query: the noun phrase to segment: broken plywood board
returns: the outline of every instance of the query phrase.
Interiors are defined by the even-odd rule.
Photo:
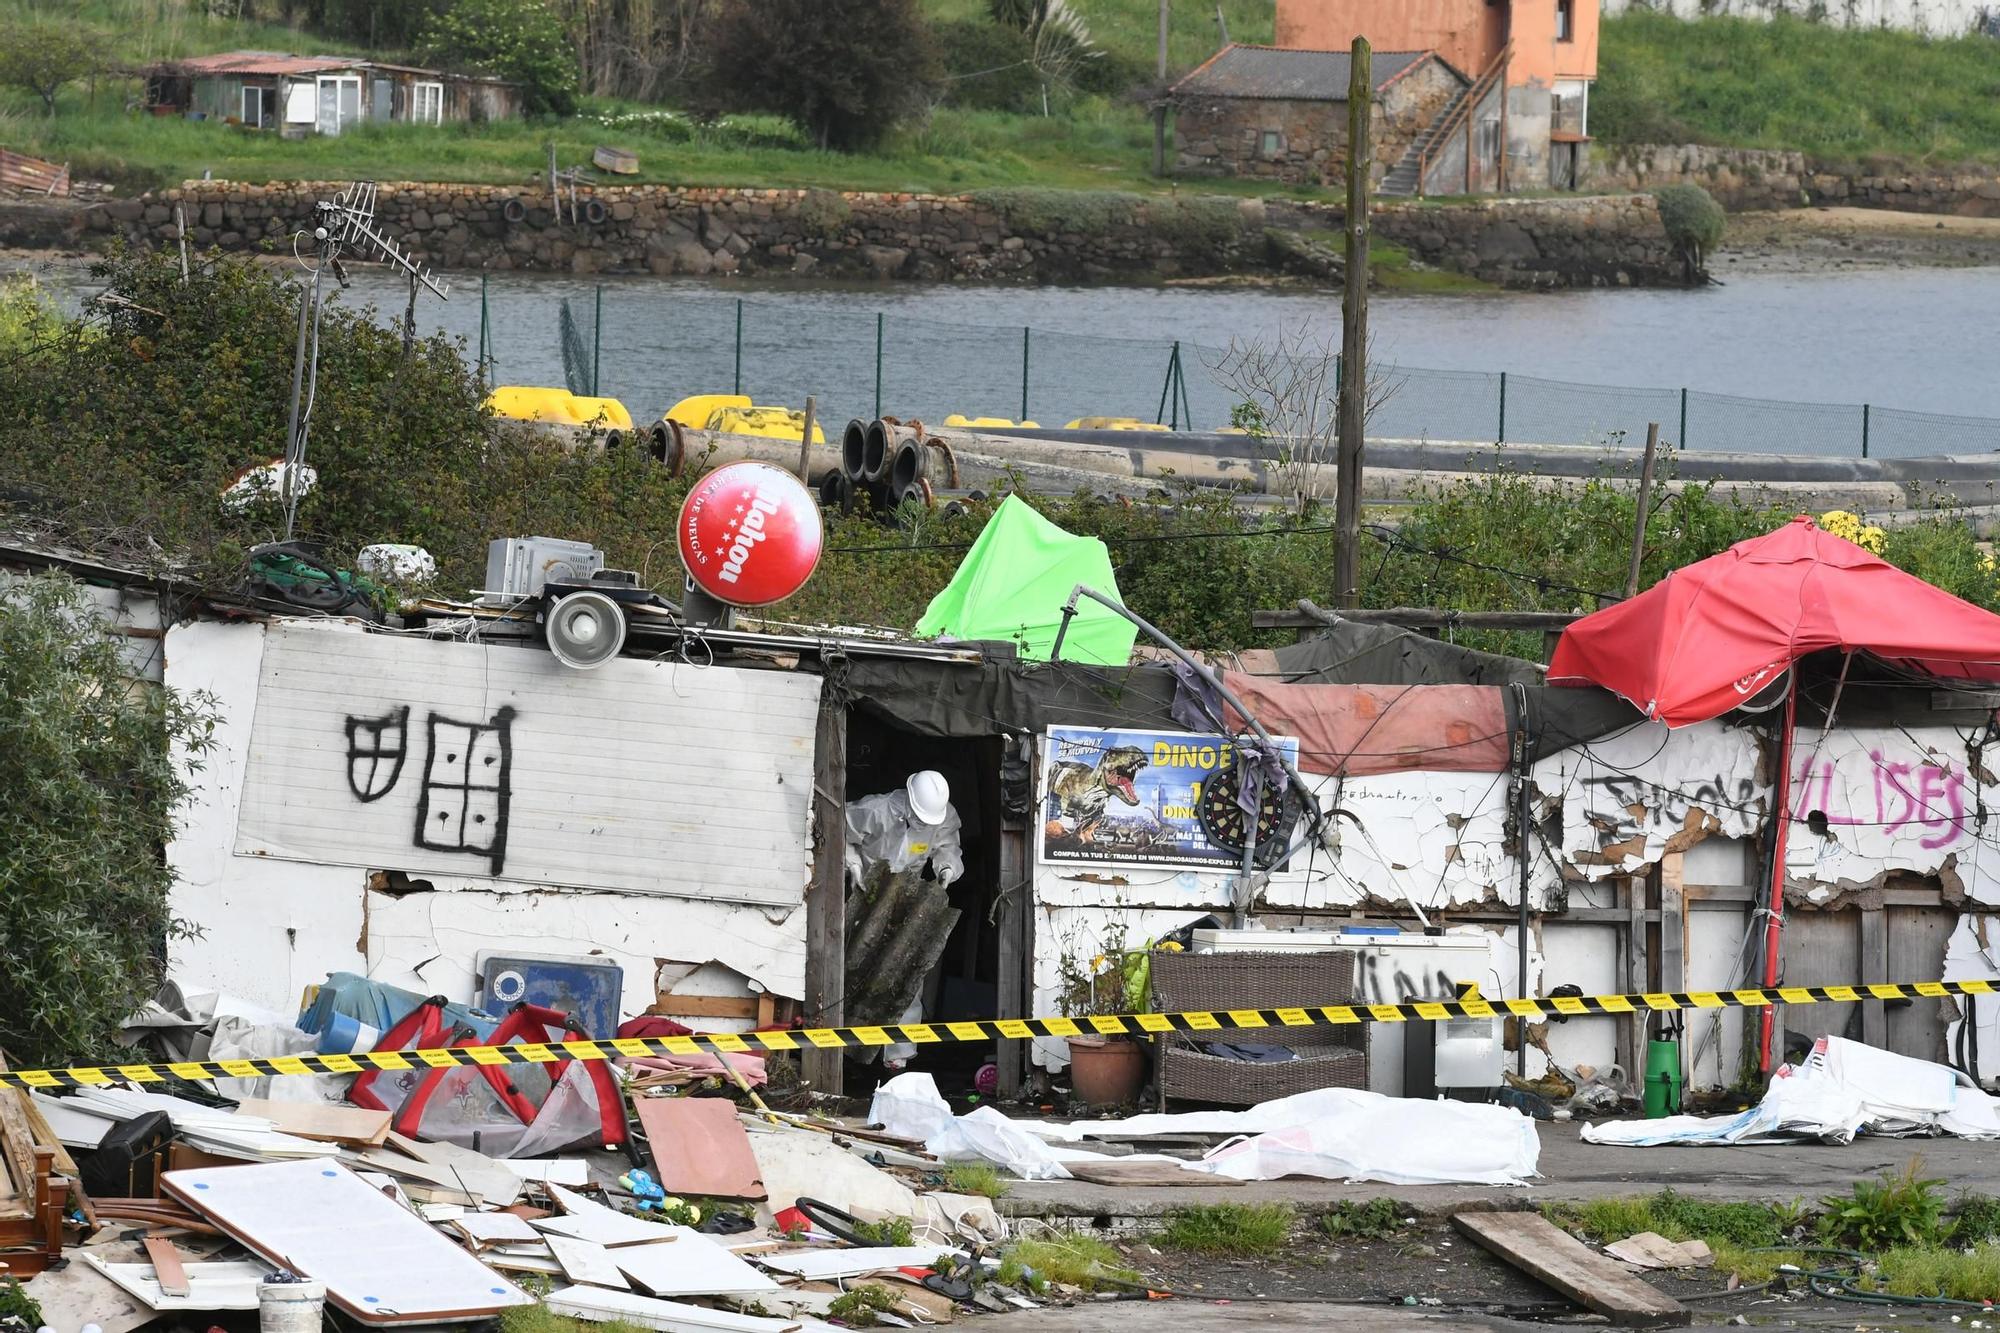
[[[623,1247],[607,1251],[610,1258],[633,1284],[656,1296],[699,1295],[703,1296],[752,1295],[778,1291],[778,1286],[771,1278],[702,1234],[681,1226],[663,1225],[653,1229],[670,1234],[668,1239],[649,1244]]]
[[[86,1249],[74,1252],[87,1264],[151,1310],[161,1312],[259,1309],[257,1286],[272,1269],[269,1263],[245,1261],[185,1264],[182,1269],[186,1290],[183,1294],[169,1295],[163,1290],[152,1264],[107,1262]]]
[[[1219,1186],[1242,1185],[1243,1181],[1212,1173],[1192,1170],[1172,1162],[1107,1159],[1099,1161],[1065,1159],[1063,1165],[1075,1179],[1095,1184],[1131,1186]]]
[[[564,1216],[538,1219],[530,1225],[544,1234],[568,1236],[610,1248],[655,1242],[661,1239],[666,1224],[647,1221],[595,1202],[553,1183],[547,1187],[551,1197],[564,1211]]]
[[[558,1184],[574,1188],[585,1186],[589,1179],[588,1163],[580,1159],[498,1159],[501,1165],[524,1181]]]
[[[630,1289],[628,1281],[607,1249],[594,1243],[560,1235],[547,1237],[547,1246],[570,1282],[616,1289]]]
[[[525,1220],[510,1212],[466,1214],[453,1219],[450,1225],[459,1231],[479,1249],[494,1245],[514,1243],[534,1244],[541,1241],[541,1235]]]
[[[1716,1257],[1706,1242],[1699,1239],[1683,1243],[1670,1241],[1656,1232],[1642,1232],[1603,1247],[1604,1254],[1639,1269],[1674,1269],[1711,1267]]]
[[[723,1098],[663,1097],[636,1098],[634,1105],[655,1164],[655,1179],[670,1194],[760,1201],[767,1194],[758,1163],[733,1102]]]
[[[387,1111],[317,1102],[294,1102],[250,1098],[239,1101],[239,1112],[269,1120],[278,1131],[308,1139],[350,1144],[356,1146],[380,1146],[390,1131],[391,1114]]]
[[[808,1130],[755,1126],[750,1133],[750,1141],[766,1190],[765,1206],[774,1214],[792,1206],[800,1195],[834,1201],[851,1213],[868,1212],[908,1218],[919,1214],[915,1193],[895,1178],[833,1143],[827,1135]]]
[[[292,1162],[168,1172],[162,1177],[166,1193],[195,1209],[263,1259],[324,1283],[331,1302],[364,1324],[379,1326],[482,1318],[510,1307],[532,1303],[532,1298],[343,1166],[317,1161]]]
[[[634,1293],[575,1286],[552,1292],[544,1302],[550,1312],[593,1322],[623,1322],[666,1333],[797,1333],[804,1327],[799,1321],[750,1316],[651,1298]]]
[[[1622,1265],[1589,1248],[1536,1212],[1480,1212],[1454,1215],[1454,1226],[1486,1249],[1592,1311],[1605,1315],[1614,1323],[1635,1326],[1683,1326],[1692,1322],[1689,1309],[1629,1273]]]

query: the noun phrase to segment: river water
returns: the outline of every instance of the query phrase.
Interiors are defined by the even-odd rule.
[[[2000,268],[1905,268],[1813,273],[1750,273],[1704,289],[1376,296],[1371,303],[1375,363],[1395,389],[1370,434],[1573,442],[1636,437],[1652,419],[1689,446],[1854,454],[1862,438],[1861,403],[1871,403],[1874,454],[2000,448],[2000,386],[1989,341],[2000,306]],[[497,383],[563,384],[560,306],[569,301],[582,348],[599,347],[598,387],[649,420],[685,394],[743,391],[759,402],[797,406],[812,392],[827,423],[881,411],[936,422],[948,413],[1021,418],[1025,334],[1027,415],[1047,425],[1090,414],[1153,418],[1160,412],[1175,340],[1181,341],[1186,412],[1201,429],[1227,424],[1232,395],[1211,372],[1230,344],[1300,330],[1338,346],[1338,293],[1244,287],[979,287],[901,283],[869,286],[504,273],[489,278],[485,296]],[[424,294],[417,306],[420,329],[443,329],[477,350],[482,310],[478,275],[456,275],[448,302]],[[408,292],[398,276],[360,268],[342,298],[400,318]],[[1997,419],[1944,424],[1910,413]],[[592,337],[601,289],[602,329]]]

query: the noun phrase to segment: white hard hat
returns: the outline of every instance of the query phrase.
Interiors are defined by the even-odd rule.
[[[933,769],[914,773],[906,782],[906,791],[913,813],[922,823],[935,825],[942,823],[949,811],[950,791],[946,779]]]

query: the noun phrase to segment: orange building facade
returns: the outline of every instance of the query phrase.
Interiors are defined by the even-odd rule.
[[[1587,152],[1589,87],[1597,75],[1599,0],[1276,0],[1275,46],[1324,51],[1346,50],[1357,35],[1384,51],[1432,50],[1472,81],[1467,108],[1454,108],[1442,140],[1425,146],[1413,173],[1424,193],[1571,188],[1578,182]]]

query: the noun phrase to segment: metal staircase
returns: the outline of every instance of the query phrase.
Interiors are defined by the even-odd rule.
[[[1461,89],[1439,112],[1430,125],[1420,132],[1403,156],[1385,176],[1376,193],[1384,197],[1410,197],[1424,194],[1424,181],[1432,162],[1452,136],[1465,132],[1470,117],[1504,75],[1512,50],[1510,41],[1473,83]]]

